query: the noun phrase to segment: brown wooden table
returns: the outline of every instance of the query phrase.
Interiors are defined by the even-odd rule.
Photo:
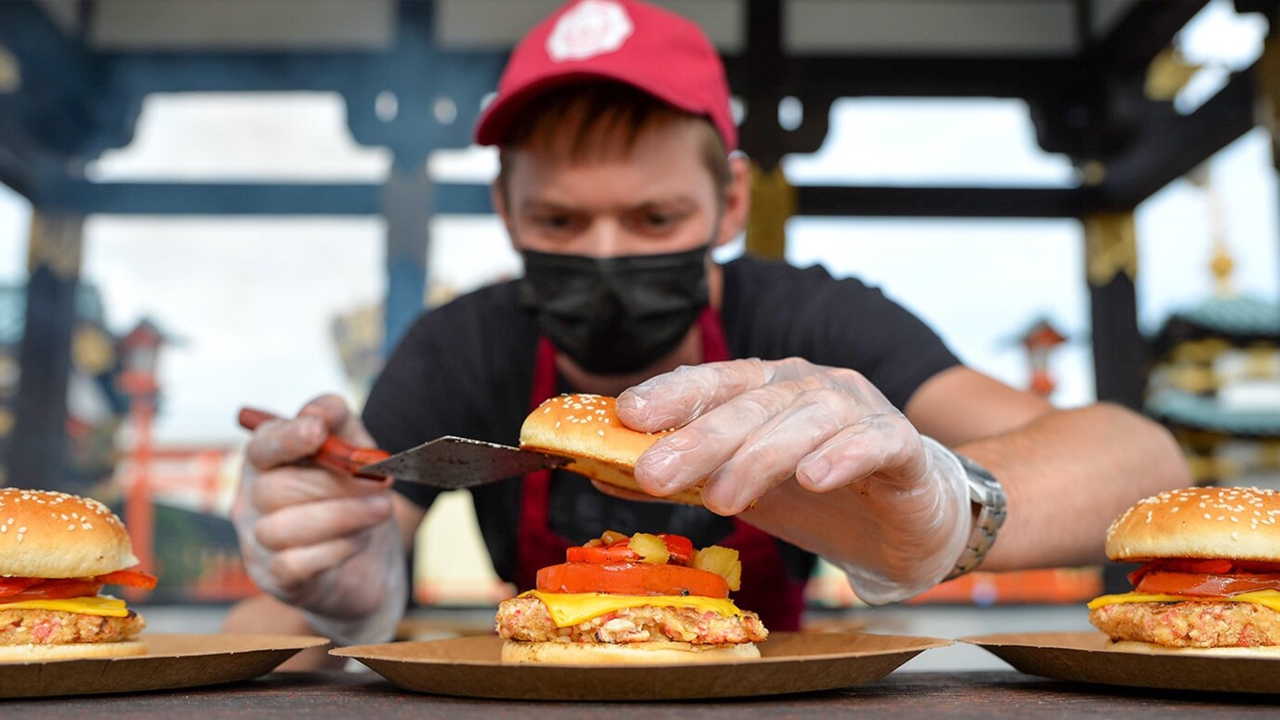
[[[605,703],[525,703],[448,698],[403,692],[372,673],[275,673],[255,681],[200,689],[139,694],[0,702],[4,717],[21,719],[97,717],[194,720],[208,718],[279,718],[287,715],[323,719],[439,718],[488,720],[558,718],[730,719],[859,717],[944,719],[951,718],[1130,718],[1220,720],[1232,718],[1278,717],[1280,697],[1213,695],[1142,690],[1076,684],[1040,679],[1012,672],[939,673],[897,672],[876,683],[834,692],[738,701],[609,704]]]

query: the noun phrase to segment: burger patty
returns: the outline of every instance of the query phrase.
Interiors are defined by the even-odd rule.
[[[129,640],[138,635],[145,627],[145,620],[131,609],[127,617],[107,617],[60,611],[31,609],[0,610],[0,646],[38,644],[102,643]]]
[[[1260,605],[1244,602],[1179,602],[1173,603],[1144,602],[1113,604],[1100,607],[1090,612],[1090,621],[1114,640],[1140,641],[1171,647],[1208,648],[1215,647],[1255,647],[1280,645],[1280,613]]]
[[[769,634],[755,613],[744,611],[742,615],[726,617],[717,613],[684,607],[645,606],[625,608],[592,618],[576,625],[562,628],[554,624],[544,603],[535,597],[517,597],[502,601],[496,615],[496,630],[505,639],[528,642],[600,643],[640,643],[666,640],[709,645],[736,644],[764,641]]]

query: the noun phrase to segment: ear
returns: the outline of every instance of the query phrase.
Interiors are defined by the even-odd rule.
[[[750,209],[750,190],[751,184],[749,160],[740,153],[736,153],[729,158],[730,182],[725,191],[724,206],[720,221],[720,226],[716,240],[717,247],[724,245],[744,233]]]
[[[500,175],[490,183],[490,195],[492,207],[507,230],[509,239],[514,250],[519,253],[521,249],[518,242],[508,205],[508,197],[502,186],[503,177]]]

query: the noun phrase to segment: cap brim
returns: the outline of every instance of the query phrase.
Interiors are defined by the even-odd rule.
[[[660,88],[655,88],[622,73],[610,73],[595,71],[578,71],[549,76],[532,81],[519,90],[504,97],[500,96],[483,110],[477,122],[474,139],[478,145],[500,145],[518,116],[539,96],[554,89],[574,84],[600,80],[616,82],[631,86],[681,110],[701,116],[706,114],[699,108],[692,107],[681,98],[671,96]]]

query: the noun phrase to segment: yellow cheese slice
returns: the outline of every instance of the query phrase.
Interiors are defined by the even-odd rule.
[[[28,600],[4,604],[0,604],[0,611],[15,609],[46,610],[68,612],[107,617],[127,617],[129,613],[125,601],[108,597],[96,596],[88,597],[49,600],[45,599]]]
[[[1091,610],[1108,605],[1127,603],[1154,602],[1241,602],[1258,604],[1280,612],[1280,590],[1261,590],[1229,596],[1209,598],[1161,594],[1147,594],[1134,592],[1101,596],[1089,602],[1087,607]]]
[[[534,590],[523,593],[520,597],[533,597],[542,601],[547,607],[553,622],[559,627],[573,626],[595,617],[620,609],[643,606],[686,607],[727,616],[741,616],[742,612],[731,600],[693,596],[632,596],[597,593],[568,594],[560,593],[550,593]]]

